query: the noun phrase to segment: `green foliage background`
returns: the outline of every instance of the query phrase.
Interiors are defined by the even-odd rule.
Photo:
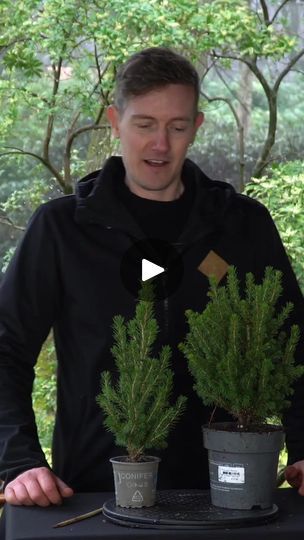
[[[33,394],[33,406],[35,413],[40,442],[49,463],[51,464],[51,452],[52,438],[54,423],[54,418],[56,410],[56,360],[54,346],[51,334],[44,345],[35,368],[35,378]]]
[[[190,156],[211,178],[229,181],[238,189],[239,160],[238,147],[235,131],[235,122],[227,103],[219,101],[209,103],[202,97],[201,107],[205,115],[205,120],[190,151]],[[279,120],[276,133],[276,140],[273,150],[273,164],[290,161],[297,161],[303,155],[304,139],[304,132],[302,122],[304,115],[304,101],[301,93],[296,90],[303,84],[301,75],[295,74],[281,86],[278,103],[278,112]],[[254,82],[253,87],[250,129],[245,146],[245,169],[248,182],[264,138],[268,119],[267,103],[260,85]],[[203,88],[210,97],[220,95],[228,99],[232,92],[237,94],[239,80],[234,73],[230,73],[228,89],[221,81],[214,77],[204,81]],[[271,162],[269,168],[265,170],[264,176],[268,176],[271,169]]]
[[[294,162],[284,163],[273,165],[266,175],[259,179],[253,179],[246,187],[245,192],[252,197],[256,198],[268,208],[275,222],[280,234],[303,292],[304,295],[304,162],[296,161]]]

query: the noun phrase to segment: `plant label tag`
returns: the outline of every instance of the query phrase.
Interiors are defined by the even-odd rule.
[[[218,481],[221,482],[225,483],[244,484],[245,482],[245,471],[244,467],[236,466],[230,466],[232,465],[227,466],[219,465],[218,468]]]

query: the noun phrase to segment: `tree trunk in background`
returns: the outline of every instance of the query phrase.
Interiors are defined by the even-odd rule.
[[[240,80],[238,93],[239,103],[237,108],[237,112],[240,123],[241,129],[238,130],[239,146],[240,176],[240,191],[243,191],[246,179],[245,174],[246,156],[245,158],[246,148],[246,141],[249,133],[250,127],[252,104],[253,74],[249,67],[245,64],[241,63],[239,68],[240,70]]]
[[[276,133],[277,125],[277,117],[278,113],[277,109],[278,105],[277,106],[278,89],[272,90],[274,89],[269,88],[267,95],[268,104],[269,110],[269,114],[268,131],[266,139],[264,143],[259,157],[255,165],[254,170],[252,174],[253,177],[260,178],[262,175],[265,168],[268,164],[270,160],[271,152],[275,142]]]
[[[238,115],[243,127],[244,131],[245,140],[249,133],[251,120],[252,100],[253,78],[253,74],[249,67],[245,64],[243,62],[240,66],[240,81],[238,95],[239,98]]]
[[[295,2],[291,2],[287,4],[286,5],[282,10],[282,12],[285,17],[288,24],[288,29],[290,34],[294,35],[295,34],[299,34],[301,30],[301,17],[299,8],[299,4]]]
[[[90,140],[87,151],[86,170],[87,174],[98,169],[102,168],[105,160],[117,151],[117,141],[113,139],[112,140],[110,127],[100,130],[92,130]],[[102,123],[106,124],[106,120],[102,118]]]

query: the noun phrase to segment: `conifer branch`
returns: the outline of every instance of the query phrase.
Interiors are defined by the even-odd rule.
[[[118,373],[118,381],[114,387],[112,381],[112,375],[107,371],[102,373],[101,380],[101,390],[97,398],[97,402],[104,411],[106,428],[113,433],[117,444],[126,448],[131,461],[139,461],[146,449],[153,448],[158,449],[166,447],[168,434],[185,408],[186,398],[180,395],[175,404],[170,403],[173,381],[173,373],[170,367],[171,350],[169,346],[163,346],[158,357],[151,357],[151,353],[158,331],[158,326],[154,316],[151,286],[148,282],[143,284],[140,294],[140,299],[136,307],[134,318],[126,323],[123,317],[117,315],[113,320],[113,330],[114,344],[111,350]]]
[[[228,270],[227,282],[225,286],[217,286],[214,280],[210,280],[209,302],[201,314],[190,310],[186,312],[189,326],[189,332],[180,347],[186,357],[195,382],[194,387],[206,405],[224,408],[238,419],[238,424],[245,427],[253,423],[264,423],[267,418],[280,415],[288,403],[288,397],[293,393],[293,382],[304,373],[304,367],[295,365],[294,355],[299,338],[299,328],[295,325],[289,330],[289,334],[285,331],[286,322],[292,310],[292,305],[289,301],[285,306],[278,307],[278,301],[282,294],[282,273],[270,267],[266,268],[262,284],[256,284],[251,273],[246,274],[244,295],[240,293],[241,286],[237,277],[236,271],[233,267]]]

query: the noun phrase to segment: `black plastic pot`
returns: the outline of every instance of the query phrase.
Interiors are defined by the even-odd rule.
[[[284,432],[280,426],[269,426],[269,431],[264,430],[267,426],[258,431],[233,431],[237,426],[232,423],[225,423],[219,424],[216,423],[203,427],[203,435],[204,445],[208,450],[210,480],[211,498],[213,505],[224,508],[237,509],[245,509],[258,508],[265,509],[271,507],[273,503],[273,495],[276,483],[279,454],[284,444]]]

